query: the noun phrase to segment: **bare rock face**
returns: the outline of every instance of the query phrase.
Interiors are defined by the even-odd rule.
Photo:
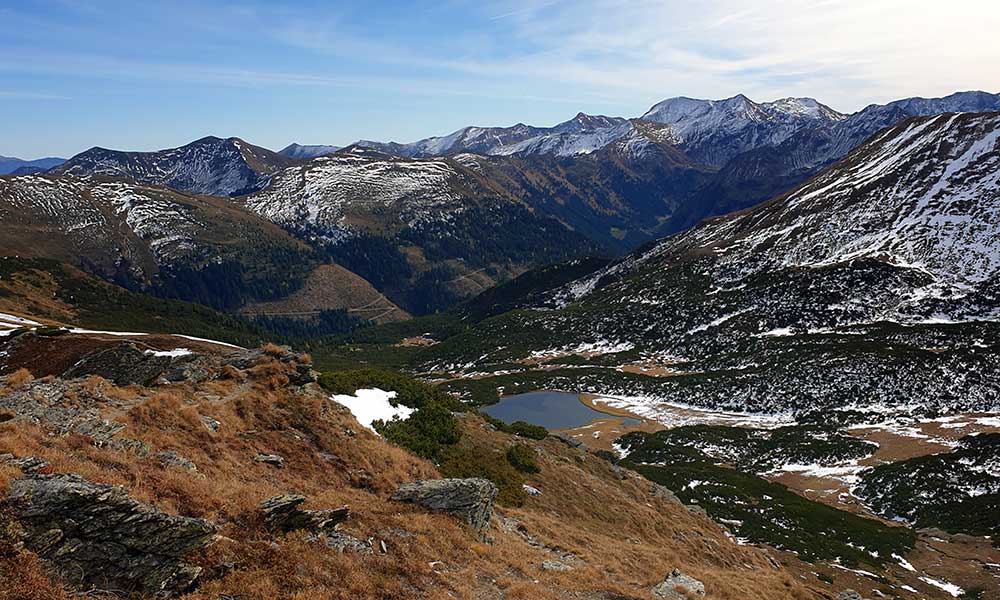
[[[459,479],[445,479],[417,481],[405,484],[392,495],[393,500],[411,502],[428,508],[432,510],[444,512],[457,516],[463,519],[478,532],[483,533],[488,527],[492,511],[493,502],[498,492],[497,487],[489,480],[477,478]]]
[[[316,533],[327,532],[333,532],[338,524],[347,519],[349,515],[348,507],[320,510],[305,510],[298,507],[307,499],[303,495],[281,495],[266,500],[260,504],[260,508],[264,522],[268,527],[286,532],[296,530],[304,530]]]
[[[22,537],[25,547],[35,553],[65,582],[81,590],[103,590],[160,595],[182,592],[192,587],[201,572],[201,568],[184,563],[183,557],[191,551],[206,546],[215,536],[215,527],[203,520],[169,515],[131,498],[122,487],[92,483],[74,474],[36,475],[13,481],[6,501],[22,528]]]
[[[96,375],[120,385],[134,384],[148,386],[163,377],[171,381],[189,380],[202,380],[207,378],[207,372],[197,364],[199,356],[194,354],[176,357],[155,355],[142,350],[133,343],[122,343],[112,347],[96,350],[85,355],[61,376],[64,380]]]
[[[687,575],[676,569],[674,569],[662,582],[653,587],[652,592],[655,597],[670,600],[687,600],[694,597],[701,597],[705,596],[705,589],[703,583]]]

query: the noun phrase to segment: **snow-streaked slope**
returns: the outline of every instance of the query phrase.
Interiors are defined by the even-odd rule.
[[[213,137],[207,137],[181,147],[152,152],[124,152],[94,147],[78,155],[52,170],[52,174],[80,176],[95,175],[124,178],[138,182],[168,186],[176,190],[223,196],[235,196],[256,191],[267,184],[269,174],[294,162],[293,159],[250,144],[237,138],[222,139]]]
[[[121,240],[122,228],[147,244],[157,262],[168,263],[194,250],[194,239],[198,230],[204,227],[197,219],[190,207],[167,199],[163,191],[136,184],[114,181],[85,181],[81,179],[28,175],[0,179],[0,221],[14,228],[22,222],[26,228],[45,226],[55,235],[64,236],[76,248],[121,248],[125,258],[132,259],[129,239]]]
[[[594,152],[627,133],[632,128],[626,119],[619,117],[596,116],[580,113],[572,119],[549,128],[536,127],[520,124],[509,127],[466,127],[446,136],[434,137],[407,144],[360,141],[357,145],[380,150],[401,156],[414,157],[440,156],[465,152],[496,156],[520,154],[546,154],[558,156],[570,156]]]
[[[275,175],[268,189],[244,199],[247,209],[279,225],[294,230],[310,230],[334,241],[352,230],[347,217],[361,213],[395,214],[401,223],[411,225],[425,219],[447,218],[446,213],[462,209],[460,194],[455,190],[465,183],[466,175],[458,171],[459,166],[446,159],[411,160],[398,158],[355,146],[351,151],[316,158],[306,164],[289,168]]]
[[[715,220],[684,235],[666,240],[654,253],[675,252],[680,249],[714,252],[735,279],[753,271],[798,266],[818,267],[866,257],[929,272],[941,281],[959,285],[973,285],[998,276],[1000,263],[1000,113],[981,114],[950,114],[909,120],[883,132],[836,165],[786,197],[744,214]]]
[[[97,177],[86,178],[44,175],[0,176],[0,253],[62,260],[100,274],[128,273],[140,281],[146,280],[163,268],[175,268],[267,253],[267,247],[291,251],[299,246],[290,236],[273,225],[232,205],[229,200],[186,195],[163,187]]]
[[[291,158],[302,159],[309,159],[333,153],[339,150],[342,147],[329,145],[301,145],[296,143],[292,143],[277,153]]]
[[[753,208],[709,220],[687,232],[672,236],[555,290],[528,310],[514,311],[478,324],[471,333],[435,346],[426,367],[480,372],[504,367],[549,349],[595,343],[630,345],[618,364],[665,369],[659,377],[607,369],[611,356],[572,377],[558,372],[535,386],[732,410],[800,413],[819,408],[838,407],[889,414],[934,411],[1000,411],[1000,113],[963,113],[914,118],[882,131],[832,167],[790,193]]]
[[[804,127],[834,123],[847,117],[810,98],[788,98],[769,103],[757,103],[742,95],[717,101],[677,97],[655,104],[641,119],[670,126],[678,145],[695,160],[720,166],[739,154],[758,147],[779,144]]]

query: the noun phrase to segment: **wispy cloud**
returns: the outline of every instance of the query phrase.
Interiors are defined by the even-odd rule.
[[[49,100],[56,101],[71,100],[71,97],[62,95],[41,93],[29,91],[11,90],[0,90],[0,98],[9,98],[35,100]]]

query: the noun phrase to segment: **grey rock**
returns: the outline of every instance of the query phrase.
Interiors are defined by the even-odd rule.
[[[854,590],[850,589],[839,592],[836,597],[836,600],[863,600],[862,596]]]
[[[556,433],[551,433],[550,435],[555,438],[561,441],[567,445],[573,448],[580,448],[584,445],[581,441],[564,433],[558,432]]]
[[[680,503],[680,501],[676,495],[669,489],[662,485],[652,482],[651,483],[651,495],[655,498],[662,499],[674,503]]]
[[[338,524],[346,520],[349,516],[349,511],[347,507],[319,510],[305,510],[298,507],[307,499],[301,495],[280,495],[266,500],[260,504],[260,509],[264,523],[270,528],[287,532],[295,530],[306,530],[314,533],[327,532],[333,532]]]
[[[574,568],[557,560],[550,560],[544,560],[541,564],[542,570],[551,571],[569,571]]]
[[[155,456],[166,466],[193,472],[198,470],[194,462],[172,450],[158,452]]]
[[[124,342],[113,346],[96,350],[86,354],[72,367],[62,374],[62,379],[72,379],[96,375],[120,385],[136,385],[149,386],[162,378],[172,382],[188,379],[193,375],[190,371],[194,364],[202,357],[196,353],[182,356],[159,356],[149,353],[130,342]]]
[[[36,473],[42,469],[48,467],[50,463],[46,460],[40,457],[32,456],[17,458],[13,455],[8,453],[0,454],[0,464],[5,464],[13,466],[19,469],[26,474]]]
[[[108,442],[105,447],[116,451],[128,454],[132,454],[139,458],[143,458],[149,455],[150,449],[143,441],[130,438],[115,438]]]
[[[347,551],[359,554],[373,554],[373,546],[371,540],[363,540],[349,535],[342,532],[334,532],[323,535],[312,537],[307,539],[324,544],[328,547],[342,553]]]
[[[393,500],[411,502],[434,510],[448,513],[460,517],[478,532],[483,533],[488,527],[492,511],[493,502],[498,492],[497,487],[489,480],[477,478],[461,479],[444,479],[417,481],[402,485],[392,496]]]
[[[100,409],[109,406],[126,408],[100,392],[82,388],[77,383],[55,379],[51,380],[36,380],[19,389],[0,395],[0,409],[13,413],[13,420],[35,423],[58,435],[76,433],[90,437],[97,446],[105,444],[126,425],[101,418]]]
[[[200,568],[183,562],[185,554],[209,544],[217,530],[205,520],[169,515],[131,498],[122,487],[93,483],[73,474],[37,475],[13,481],[6,502],[23,530],[22,536],[25,547],[38,555],[67,583],[81,590],[102,590],[138,592],[154,595],[178,593],[191,588],[201,572]]]
[[[312,369],[312,362],[303,360],[303,355],[296,353],[286,346],[281,346],[278,352],[266,352],[261,349],[242,349],[227,354],[222,357],[222,362],[241,370],[246,370],[256,365],[266,357],[274,358],[280,362],[288,364],[295,363],[295,371],[289,375],[289,383],[293,385],[304,385],[317,381],[317,374]]]
[[[284,464],[284,458],[279,455],[262,453],[257,453],[254,458],[254,461],[270,465],[279,468],[283,468]]]
[[[706,595],[703,583],[687,575],[676,569],[674,569],[663,581],[652,588],[652,592],[655,597],[670,600],[687,600],[693,596],[698,597]]]
[[[221,426],[221,422],[209,416],[205,415],[201,415],[200,419],[207,429],[212,432],[217,432]]]
[[[707,510],[703,507],[699,505],[695,504],[690,504],[685,506],[688,511],[692,513],[704,516],[708,516]]]

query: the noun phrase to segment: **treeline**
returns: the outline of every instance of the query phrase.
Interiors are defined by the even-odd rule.
[[[261,328],[280,336],[284,341],[297,342],[323,336],[345,334],[372,325],[369,321],[361,319],[349,314],[345,309],[323,310],[314,317],[307,319],[299,319],[282,316],[263,315],[251,317],[252,322]]]

